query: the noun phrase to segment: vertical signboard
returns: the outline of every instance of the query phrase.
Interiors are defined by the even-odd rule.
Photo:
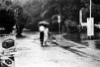
[[[61,21],[61,17],[62,16],[58,15],[58,23],[62,22]]]
[[[90,36],[94,36],[94,18],[87,18],[87,36],[92,37]]]
[[[59,32],[60,34],[60,29],[61,17],[62,16],[58,15],[58,19],[59,27]]]

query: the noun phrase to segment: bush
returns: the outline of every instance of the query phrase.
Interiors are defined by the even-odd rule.
[[[66,20],[64,24],[65,24],[65,28],[68,28],[66,29],[68,33],[71,33],[79,31],[78,30],[77,26],[78,24],[74,21],[70,20]]]
[[[13,32],[12,31],[12,29],[15,24],[14,13],[12,10],[0,9],[0,27],[4,27],[7,33]]]

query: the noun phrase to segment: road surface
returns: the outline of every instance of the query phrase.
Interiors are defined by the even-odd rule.
[[[100,61],[98,60],[94,60],[93,58],[82,55],[78,55],[78,51],[76,51],[76,54],[74,50],[72,51],[69,49],[65,49],[55,44],[49,43],[47,44],[50,45],[46,47],[42,47],[40,46],[39,37],[39,33],[25,33],[24,36],[25,36],[24,38],[20,38],[16,39],[16,45],[17,51],[13,53],[15,53],[15,67],[100,67]]]

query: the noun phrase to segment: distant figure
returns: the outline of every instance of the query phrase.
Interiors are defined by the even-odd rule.
[[[39,24],[39,28],[40,36],[40,42],[42,47],[46,45],[46,41],[48,40],[48,35],[49,31],[48,27],[49,23],[45,21],[41,21]]]

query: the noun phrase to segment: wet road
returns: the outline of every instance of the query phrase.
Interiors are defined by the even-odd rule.
[[[94,37],[92,38],[94,39],[88,39],[87,34],[85,33],[66,33],[63,37],[66,39],[79,43],[84,45],[88,47],[92,47],[91,48],[100,50],[100,32],[96,32]]]
[[[50,46],[46,47],[42,47],[40,46],[38,33],[26,33],[24,38],[20,38],[16,40],[16,42],[17,52],[13,52],[15,53],[15,67],[99,67],[100,65],[100,61],[98,60],[94,60],[93,57],[92,57],[87,54],[86,54],[83,52],[78,51],[69,47],[62,47],[56,44],[53,44],[49,42],[48,45]]]

